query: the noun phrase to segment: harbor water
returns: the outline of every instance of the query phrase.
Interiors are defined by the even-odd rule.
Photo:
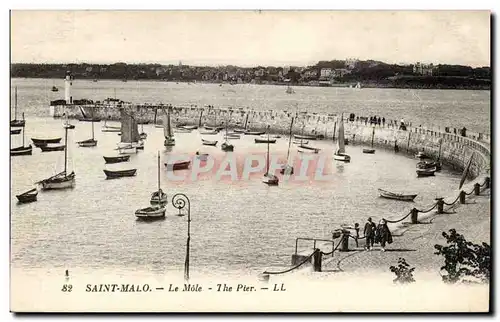
[[[362,154],[362,146],[347,146],[347,152],[352,158],[351,163],[337,163],[330,158],[325,170],[332,176],[331,180],[319,182],[315,180],[280,182],[278,187],[267,186],[257,177],[244,181],[219,181],[212,177],[174,182],[168,179],[164,163],[169,155],[180,153],[194,155],[197,151],[207,153],[219,161],[226,155],[219,147],[201,146],[201,138],[223,142],[223,134],[204,136],[196,130],[190,133],[176,133],[176,145],[169,151],[163,145],[163,129],[144,124],[144,131],[148,134],[144,150],[132,155],[129,162],[105,166],[103,156],[117,155],[116,144],[120,139],[117,133],[101,132],[102,122],[94,124],[97,148],[81,148],[75,143],[91,137],[91,123],[74,121],[76,128],[68,133],[68,169],[76,172],[76,187],[61,191],[40,191],[37,203],[17,205],[15,195],[30,189],[33,183],[62,171],[64,164],[64,152],[43,153],[35,147],[32,156],[11,157],[11,262],[13,267],[23,269],[73,268],[85,271],[108,269],[150,272],[154,274],[182,271],[184,266],[187,226],[187,217],[176,216],[178,210],[168,204],[166,220],[152,222],[136,221],[134,210],[148,206],[151,193],[157,188],[157,153],[160,152],[162,188],[170,198],[177,193],[185,193],[191,201],[191,271],[194,275],[214,272],[232,274],[257,274],[270,267],[287,267],[295,247],[295,238],[302,237],[329,239],[333,230],[344,224],[364,223],[367,217],[397,219],[407,214],[413,206],[425,207],[458,186],[461,174],[445,168],[434,177],[417,178],[415,172],[416,160],[387,150],[378,150],[372,155]],[[101,100],[115,95],[124,101],[179,104],[218,105],[270,109],[286,109],[295,104],[301,109],[321,113],[335,113],[342,112],[383,116],[394,119],[404,118],[416,123],[464,126],[464,121],[469,129],[489,133],[489,92],[363,89],[355,93],[350,89],[320,88],[296,88],[296,94],[287,95],[284,87],[248,85],[182,84],[156,82],[74,81],[72,97]],[[12,79],[12,86],[18,86],[18,108],[26,117],[26,139],[64,137],[62,120],[48,117],[48,102],[63,95],[62,91],[53,93],[49,89],[55,84],[62,89],[62,81],[34,79]],[[254,143],[254,137],[242,135],[241,139],[232,141],[237,158],[252,154],[265,154],[268,145]],[[378,188],[399,192],[418,193],[414,204],[379,198]],[[126,169],[137,168],[136,177],[106,180],[102,169]],[[271,154],[286,159],[289,138],[283,137],[269,147]],[[310,141],[311,145],[321,149],[321,153],[331,156],[335,147],[332,141]],[[12,135],[11,147],[21,146],[22,135]],[[292,144],[292,157],[297,156],[297,146]]]

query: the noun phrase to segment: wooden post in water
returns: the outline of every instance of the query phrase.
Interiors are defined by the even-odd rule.
[[[414,224],[418,224],[418,210],[415,208],[414,207],[411,211],[411,223]]]
[[[459,194],[459,198],[460,204],[465,204],[465,197],[466,195],[464,191],[462,189]]]

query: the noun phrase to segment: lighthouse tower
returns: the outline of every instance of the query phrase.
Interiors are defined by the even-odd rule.
[[[73,77],[72,76],[70,71],[68,71],[66,72],[65,81],[65,98],[66,104],[72,104],[71,90],[72,82]]]

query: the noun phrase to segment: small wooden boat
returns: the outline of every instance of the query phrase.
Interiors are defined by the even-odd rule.
[[[105,163],[109,164],[118,163],[129,161],[130,157],[130,155],[125,155],[121,156],[109,157],[103,156]]]
[[[58,143],[60,142],[62,138],[41,139],[40,139],[32,138],[31,139],[33,143],[36,147],[53,143]]]
[[[91,118],[93,117],[85,117],[77,119],[82,122],[99,122],[102,120],[99,118],[95,117]]]
[[[169,163],[165,163],[165,166],[168,168],[166,169],[172,171],[175,170],[181,170],[188,169],[191,161],[179,161],[181,162]]]
[[[218,131],[213,131],[214,130],[210,131],[200,131],[200,134],[205,135],[215,135],[219,133]]]
[[[248,135],[252,135],[259,136],[264,134],[267,132],[259,131],[245,131],[245,134]]]
[[[351,158],[350,156],[346,154],[345,150],[346,140],[344,136],[344,130],[343,113],[342,115],[339,124],[338,132],[337,149],[333,156],[334,160],[346,162],[350,162]]]
[[[350,158],[351,159],[349,155],[340,153],[337,153],[333,155],[334,160],[348,162],[350,162]]]
[[[366,154],[373,154],[375,153],[375,149],[367,148],[363,148],[362,152]]]
[[[294,138],[298,140],[316,140],[317,138],[316,136],[302,135],[296,135],[298,134],[294,135]]]
[[[320,150],[319,148],[315,148],[310,146],[304,145],[306,144],[302,144],[298,146],[300,147],[298,148],[302,149],[314,151],[314,153],[318,153]]]
[[[19,195],[16,195],[17,198],[19,203],[28,203],[32,202],[37,201],[37,198],[38,190],[35,188],[32,189]]]
[[[272,144],[276,143],[276,139],[259,138],[255,138],[255,143],[267,143],[265,144],[269,143]]]
[[[219,141],[211,141],[202,139],[202,143],[203,145],[212,146],[216,146],[218,142]]]
[[[40,145],[42,146],[38,146],[41,150],[43,152],[49,152],[60,151],[64,151],[65,149],[65,145],[47,146],[49,145]]]
[[[194,125],[183,125],[182,128],[188,130],[193,130],[198,128],[198,126]]]
[[[112,126],[105,124],[104,125],[101,129],[102,132],[121,132],[121,126]]]
[[[392,199],[400,200],[405,201],[413,201],[417,195],[418,194],[409,194],[393,193],[379,188],[378,190],[380,194],[380,196],[385,198]]]
[[[161,206],[152,206],[150,207],[143,208],[135,211],[135,214],[138,219],[150,219],[148,220],[155,219],[161,219],[165,217],[166,209],[165,207]]]
[[[262,135],[261,138],[268,138],[268,137],[273,139],[277,139],[281,138],[281,135]]]
[[[93,139],[88,139],[86,140],[85,140],[77,142],[77,144],[81,147],[92,147],[97,146],[97,140]],[[43,152],[43,149],[42,150]]]
[[[229,152],[234,151],[234,146],[231,144],[227,142],[223,142],[225,143],[222,143],[221,147],[222,151]]]
[[[174,129],[174,133],[191,133],[192,131],[193,130],[182,128],[183,127]]]
[[[309,141],[305,140],[293,140],[293,144],[303,144],[305,145],[309,143]]]
[[[22,129],[10,129],[10,133],[11,135],[15,135],[20,134],[21,130]]]
[[[196,157],[201,161],[207,161],[207,160],[209,156],[209,154],[203,153],[200,154],[199,152],[196,152]]]
[[[417,177],[421,177],[434,176],[434,174],[437,170],[436,167],[432,167],[434,168],[422,169],[416,169]]]
[[[32,147],[31,145],[25,146],[23,144],[23,146],[10,149],[10,154],[11,156],[26,155],[32,155]]]
[[[42,180],[36,183],[42,185],[42,190],[64,189],[68,188],[72,188],[75,184],[75,172],[73,171],[68,175],[67,176],[66,171],[64,171],[60,173],[47,179]]]
[[[419,151],[421,152],[419,152],[414,156],[417,158],[422,159],[426,159],[431,158],[423,152]]]
[[[164,146],[175,146],[175,138],[171,137],[166,137],[164,141]]]
[[[58,92],[59,90],[56,86],[52,86],[52,87],[51,91],[54,92]]]
[[[235,128],[233,131],[236,133],[242,133],[244,134],[247,130],[242,128]]]
[[[242,137],[238,134],[229,134],[223,137],[225,138],[223,139],[228,140],[232,140],[239,139]]]
[[[119,154],[136,154],[137,152],[137,147],[130,145],[126,145],[128,146],[122,146],[117,148],[117,149],[119,152]]]
[[[157,164],[157,174],[158,186],[158,190],[153,192],[150,199],[150,204],[154,205],[158,204],[162,205],[168,203],[168,201],[167,194],[162,191],[160,181],[160,154],[158,151]]]
[[[265,173],[263,177],[262,182],[268,185],[277,185],[279,184],[279,180],[278,177],[269,173]]]
[[[440,168],[440,163],[433,161],[421,161],[417,163],[416,168],[419,169],[428,169],[436,167],[436,172],[438,169],[438,163]]]
[[[65,123],[64,125],[63,123],[63,128],[68,129],[75,129],[75,125],[67,123]]]
[[[108,179],[112,179],[124,177],[128,177],[135,176],[137,171],[137,169],[130,169],[128,170],[118,170],[114,171],[108,170],[103,170],[107,178]]]
[[[280,170],[280,173],[284,175],[292,175],[294,173],[294,169],[293,166],[286,164],[284,166],[283,164]]]

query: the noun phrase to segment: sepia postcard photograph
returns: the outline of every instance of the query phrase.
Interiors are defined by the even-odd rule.
[[[10,222],[10,312],[140,312],[197,313],[202,312],[459,313],[491,313],[492,165],[492,75],[491,62],[492,12],[488,10],[96,10],[11,10],[10,15],[9,91],[4,104],[10,104],[9,208]]]

